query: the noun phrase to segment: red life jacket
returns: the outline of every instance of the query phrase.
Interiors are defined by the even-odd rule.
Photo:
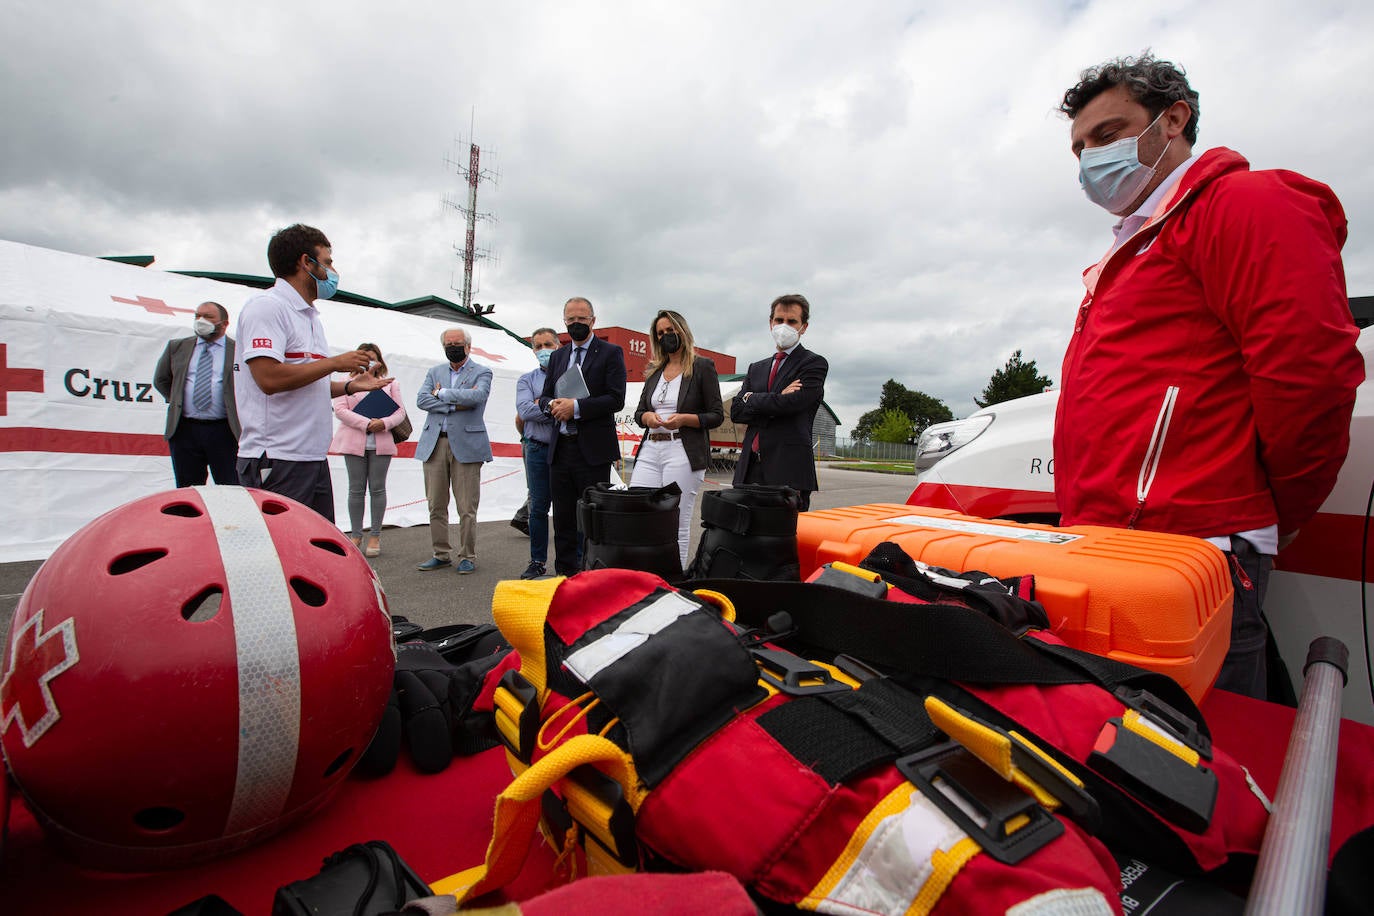
[[[511,880],[538,823],[562,852],[568,875],[660,868],[728,871],[763,897],[809,909],[850,907],[873,912],[987,912],[1050,894],[1077,896],[1118,910],[1119,873],[1110,851],[1088,832],[1110,819],[1128,837],[1138,828],[1153,861],[1185,870],[1214,867],[1233,851],[1257,850],[1265,814],[1258,800],[1245,794],[1241,770],[1215,750],[1210,763],[1186,746],[1206,733],[1180,737],[1154,721],[1165,702],[1135,699],[1147,712],[1130,709],[1078,659],[1042,650],[977,610],[940,603],[920,609],[819,584],[722,582],[680,593],[650,574],[605,569],[566,579],[501,583],[494,601],[494,619],[520,654],[520,670],[506,673],[492,695],[496,721],[517,778],[497,802],[494,837],[486,865],[438,883],[434,890],[472,898]],[[1215,808],[1191,797],[1142,799],[1131,771],[1142,730],[1180,766],[1216,774]],[[893,665],[891,655],[871,648],[926,639],[917,620],[952,639],[916,648],[940,662],[985,656],[988,645],[1014,646],[1012,667],[988,684],[948,675],[957,665]],[[862,635],[857,663],[787,649],[834,649],[813,621],[827,619]],[[1082,761],[1109,756],[1117,743],[1132,745],[1111,770],[1135,795]],[[776,610],[786,610],[796,634],[757,631]]]

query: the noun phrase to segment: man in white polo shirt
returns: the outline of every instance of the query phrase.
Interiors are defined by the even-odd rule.
[[[240,363],[235,366],[235,391],[241,428],[237,466],[240,484],[274,492],[310,506],[332,522],[334,518],[334,499],[326,455],[332,435],[331,397],[383,387],[392,380],[363,373],[342,382],[329,379],[332,373],[350,373],[368,368],[371,355],[355,350],[331,357],[314,301],[333,297],[338,284],[330,242],[320,230],[297,223],[274,234],[268,246],[269,265],[276,279],[274,286],[246,302],[238,323]]]

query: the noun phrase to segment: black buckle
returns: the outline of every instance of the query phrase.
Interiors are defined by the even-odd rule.
[[[519,716],[513,722],[515,733],[515,744],[498,723],[497,733],[503,744],[520,760],[526,764],[530,763],[540,724],[540,711],[537,700],[538,690],[515,669],[508,669],[498,684],[498,692],[503,689],[512,695],[522,706]],[[498,718],[509,715],[500,708],[499,703],[494,702],[494,715]]]
[[[1156,743],[1128,729],[1119,717],[1108,721],[1099,735],[1088,761],[1088,765],[1117,784],[1168,821],[1194,833],[1203,833],[1210,823],[1218,792],[1218,779],[1214,772],[1201,766],[1195,766]]]
[[[866,597],[882,599],[887,597],[888,583],[881,578],[869,579],[844,570],[834,568],[832,564],[825,564],[816,578],[811,580],[811,584],[825,585],[862,595]]]
[[[897,759],[896,768],[935,805],[998,862],[1015,865],[1063,833],[1064,825],[1022,790],[1003,778],[955,741],[946,743]]]
[[[789,695],[798,696],[849,691],[851,687],[834,679],[830,671],[825,668],[785,651],[757,647],[749,650],[758,663],[760,678],[781,692]]]
[[[625,868],[634,869],[638,864],[638,846],[635,834],[635,815],[624,795],[624,790],[620,783],[593,766],[584,764],[572,770],[565,779],[563,786],[563,797],[568,816],[583,828],[583,834],[594,840]]]
[[[1116,689],[1115,695],[1124,705],[1149,718],[1153,724],[1159,727],[1179,742],[1196,752],[1204,759],[1212,760],[1212,743],[1209,737],[1200,730],[1197,723],[1190,717],[1176,709],[1149,691],[1144,689],[1121,686]]]

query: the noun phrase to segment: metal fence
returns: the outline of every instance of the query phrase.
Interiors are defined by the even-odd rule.
[[[916,446],[910,443],[891,443],[859,440],[837,437],[835,441],[835,453],[837,457],[877,461],[914,461],[916,454]]]

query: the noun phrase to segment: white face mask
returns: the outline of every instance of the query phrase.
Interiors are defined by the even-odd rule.
[[[1161,112],[1140,135],[1122,139],[1101,147],[1082,150],[1079,157],[1080,167],[1080,183],[1087,197],[1092,201],[1117,216],[1125,215],[1136,198],[1156,173],[1156,169],[1172,141],[1170,140],[1152,166],[1147,166],[1140,161],[1138,153],[1138,140],[1156,124],[1165,112]]]
[[[771,326],[771,335],[777,347],[782,350],[787,350],[794,346],[799,340],[800,335],[796,329],[786,324],[779,324]]]
[[[200,338],[207,339],[214,335],[217,327],[215,323],[200,317],[196,317],[193,323],[193,329],[195,334]]]

